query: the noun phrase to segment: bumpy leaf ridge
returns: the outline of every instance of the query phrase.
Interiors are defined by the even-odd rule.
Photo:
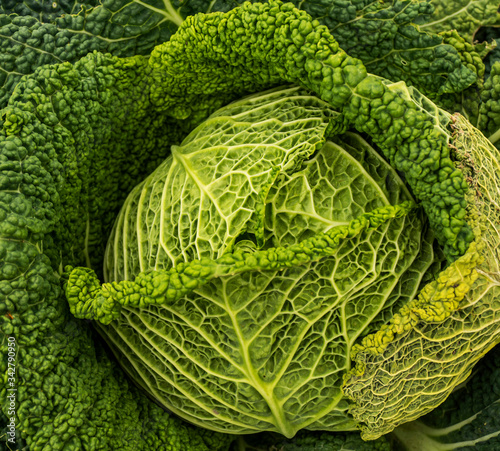
[[[500,155],[490,142],[464,118],[458,114],[453,117],[454,134],[452,143],[460,166],[466,175],[470,188],[469,195],[470,221],[474,224],[477,241],[471,245],[467,253],[449,266],[437,279],[426,286],[415,300],[407,305],[377,332],[364,338],[354,351],[356,364],[345,382],[345,392],[356,404],[350,411],[363,425],[363,434],[366,439],[372,439],[390,431],[397,425],[417,418],[443,402],[453,389],[467,378],[476,362],[500,340],[500,265]],[[420,390],[421,380],[425,380],[425,394]]]

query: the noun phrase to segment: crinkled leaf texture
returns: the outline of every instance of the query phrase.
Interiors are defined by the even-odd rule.
[[[31,74],[41,65],[75,61],[94,50],[119,56],[147,55],[158,45],[168,40],[187,16],[202,12],[228,11],[240,5],[243,0],[199,0],[151,2],[124,0],[83,1],[63,0],[57,2],[28,0],[22,1],[5,0],[0,6],[0,106],[4,106],[17,83],[23,75]],[[474,74],[463,64],[454,48],[446,44],[437,34],[420,31],[412,22],[431,13],[433,8],[427,0],[384,2],[370,0],[337,2],[332,0],[319,2],[309,0],[305,2],[294,1],[297,7],[303,9],[326,25],[348,53],[363,60],[371,72],[395,81],[403,80],[426,92],[460,92],[474,82]]]
[[[482,102],[479,111],[478,126],[493,144],[494,144],[498,147],[500,139],[500,61],[495,61],[491,67],[489,76],[485,82],[484,89],[481,94],[481,100]]]
[[[424,449],[430,451],[463,450],[493,451],[500,448],[500,347],[496,346],[474,369],[470,379],[456,389],[444,403],[432,412],[419,420],[400,426],[393,431],[403,449],[410,451],[419,451]]]
[[[452,1],[442,0],[433,0],[432,3],[435,8],[434,12],[428,20],[420,26],[421,29],[431,31],[438,33],[454,29],[470,43],[473,44],[475,33],[480,27],[495,26],[500,26],[500,14],[498,11],[499,5],[497,0],[456,0]]]
[[[500,252],[500,158],[497,149],[465,119],[459,115],[452,116],[454,132],[452,144],[456,150],[456,157],[470,184],[469,203],[471,207],[471,220],[477,224],[477,243],[473,243],[466,254],[453,263],[421,291],[416,299],[408,304],[375,334],[365,337],[352,353],[357,365],[346,382],[345,392],[358,404],[350,411],[364,426],[364,438],[374,438],[392,430],[394,426],[416,418],[427,412],[429,406],[434,406],[445,400],[451,389],[465,381],[477,361],[500,340]],[[426,388],[422,391],[422,380]]]
[[[46,1],[28,0],[20,1],[14,0],[3,0],[0,5],[0,14],[10,15],[15,14],[22,16],[28,16],[36,18],[41,22],[49,23],[63,15],[79,13],[84,8],[88,9],[99,5],[99,0],[85,0],[81,1],[73,0]]]
[[[459,52],[445,41],[441,35],[421,30],[414,22],[425,23],[434,11],[434,3],[427,0],[397,0],[393,1],[355,0],[339,2],[335,1],[313,0],[301,1],[297,0],[293,3],[308,12],[311,16],[327,26],[342,48],[351,56],[361,59],[369,72],[394,81],[403,81],[418,88],[422,93],[436,95],[461,92],[475,82],[477,76],[461,60]]]
[[[151,109],[148,98],[151,87],[147,80],[146,59],[138,57],[123,60],[95,53],[72,65],[68,63],[41,68],[18,84],[7,108],[2,111],[0,138],[0,314],[2,354],[6,355],[7,337],[14,337],[17,343],[16,370],[16,421],[19,438],[16,446],[23,442],[31,450],[158,450],[226,450],[231,439],[226,436],[195,428],[182,422],[153,403],[128,382],[122,372],[104,351],[89,324],[76,320],[69,314],[66,301],[62,294],[59,273],[62,264],[94,265],[101,262],[107,236],[127,192],[164,159],[166,151],[182,132],[171,120]],[[0,384],[2,412],[8,411],[6,377]],[[2,360],[2,374],[7,375],[7,360]]]
[[[155,2],[124,0],[95,0],[79,2],[74,0],[46,1],[27,0],[21,1],[5,0],[0,6],[0,108],[5,105],[14,88],[22,76],[33,73],[37,68],[47,64],[74,62],[93,51],[113,54],[120,57],[149,54],[155,46],[168,40],[187,16],[200,12],[208,12],[213,9],[224,11],[238,6],[238,2],[196,0]]]

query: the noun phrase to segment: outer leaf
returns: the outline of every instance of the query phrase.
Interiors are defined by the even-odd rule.
[[[492,451],[500,447],[500,348],[496,347],[474,367],[472,375],[466,383],[458,387],[443,404],[426,416],[417,421],[405,424],[395,429],[394,434],[406,451],[419,451],[423,449],[431,451],[462,450]]]
[[[0,11],[6,14],[0,18],[0,107],[4,106],[10,94],[22,75],[30,74],[39,66],[67,61],[73,62],[92,51],[109,52],[117,56],[147,55],[158,44],[166,41],[187,16],[200,12],[225,11],[238,7],[242,0],[190,0],[186,1],[170,0],[164,2],[121,0],[104,0],[79,3],[65,0],[58,2],[28,0],[21,2],[5,0]],[[444,44],[439,36],[421,32],[410,22],[433,11],[427,0],[382,2],[370,0],[342,2],[319,2],[309,0],[305,2],[294,1],[296,6],[305,10],[327,26],[349,54],[361,58],[370,71],[395,81],[404,80],[426,92],[459,92],[474,82],[474,75],[461,63],[457,53],[452,47]],[[15,13],[22,17],[7,15]]]
[[[46,198],[38,200],[35,207],[37,216],[51,232],[58,225],[58,232],[54,238],[60,254],[55,260],[79,262],[99,268],[105,248],[106,235],[111,228],[120,205],[129,190],[164,159],[171,144],[179,142],[185,128],[165,116],[152,110],[148,97],[150,90],[147,74],[147,60],[139,57],[124,61],[93,53],[73,67],[68,63],[39,70],[19,85],[11,98],[12,107],[4,109],[3,125],[5,136],[16,136],[24,130],[23,125],[34,121],[33,110],[42,116],[42,130],[32,132],[41,134],[56,173],[48,178],[46,183],[53,180]],[[14,183],[14,174],[23,173],[22,166],[13,166],[10,183]],[[53,211],[54,205],[60,205],[60,209]]]
[[[424,22],[433,11],[434,2],[426,0],[392,0],[386,1],[362,0],[337,2],[332,0],[328,1],[309,0],[293,2],[299,7],[327,26],[340,45],[350,56],[360,58],[369,72],[394,81],[403,81],[418,88],[422,93],[437,94],[460,92],[476,81],[475,75],[467,66],[463,65],[455,49],[443,40],[440,35],[421,31],[413,22],[418,21]]]
[[[497,150],[465,120],[459,116],[455,119],[456,134],[453,144],[471,185],[471,208],[477,208],[476,220],[482,228],[478,244],[471,247],[467,254],[448,267],[436,281],[426,286],[415,301],[407,306],[376,334],[366,337],[355,353],[357,367],[346,382],[346,392],[358,405],[351,411],[358,421],[365,423],[364,437],[373,438],[391,430],[395,426],[418,417],[436,407],[450,394],[454,387],[466,379],[475,363],[500,340],[500,308],[498,301],[500,294],[500,169],[500,159]],[[425,379],[425,393],[419,390]]]
[[[35,18],[40,22],[48,23],[65,14],[78,14],[84,8],[88,9],[99,5],[100,0],[85,0],[81,1],[71,0],[60,0],[56,1],[42,0],[26,0],[22,1],[12,0],[2,0],[0,3],[0,14],[10,15],[15,14],[22,16],[30,16]]]
[[[16,415],[19,432],[31,450],[67,450],[95,449],[110,450],[170,449],[189,450],[227,448],[229,440],[220,435],[211,439],[164,413],[127,385],[121,372],[116,369],[107,356],[95,351],[89,325],[69,318],[65,299],[61,298],[60,282],[57,271],[62,263],[92,264],[102,257],[104,241],[124,194],[141,179],[149,164],[155,166],[179,129],[167,118],[149,109],[149,88],[146,60],[140,57],[123,60],[92,53],[73,67],[68,63],[40,69],[21,82],[3,113],[0,139],[0,314],[3,353],[9,336],[15,337],[18,346]],[[4,381],[0,385],[3,412],[7,411],[6,385]],[[2,375],[7,370],[2,359]]]
[[[469,88],[462,92],[440,96],[437,100],[440,106],[450,112],[458,112],[467,118],[473,125],[477,127],[495,144],[500,134],[499,130],[500,126],[500,109],[498,103],[500,86],[498,74],[500,69],[497,61],[495,40],[490,44],[486,42],[473,46],[460,37],[456,31],[441,33],[447,42],[454,46],[458,50],[462,60],[477,76],[477,81]],[[481,36],[490,40],[494,34],[490,27]],[[491,70],[496,65],[496,69]]]
[[[437,101],[442,108],[451,113],[458,112],[468,119],[474,126],[477,126],[480,104],[481,106],[481,91],[484,85],[485,65],[482,60],[482,55],[478,54],[479,47],[484,47],[487,45],[475,47],[469,43],[454,30],[441,33],[446,43],[452,45],[458,52],[463,64],[469,68],[476,76],[476,81],[472,85],[462,92],[440,96]]]
[[[304,431],[300,431],[293,439],[289,440],[284,439],[282,435],[270,433],[265,433],[241,436],[234,442],[231,451],[347,451],[351,450],[360,451],[390,451],[392,448],[388,440],[383,437],[376,441],[366,442],[360,438],[359,432],[345,433],[338,432],[334,433]]]
[[[480,27],[495,26],[500,26],[500,14],[498,10],[499,5],[498,0],[456,0],[452,1],[442,0],[432,0],[435,10],[429,21],[419,27],[425,31],[429,31],[437,33],[454,29],[471,44],[473,43],[475,34]]]
[[[0,108],[5,105],[12,91],[22,75],[34,73],[35,69],[43,65],[65,62],[74,62],[94,50],[119,56],[147,55],[157,45],[168,40],[187,15],[206,10],[213,4],[209,2],[168,0],[164,2],[124,0],[114,0],[94,1],[81,3],[64,1],[60,2],[26,0],[26,2],[4,1],[2,11],[5,15],[0,15]]]
[[[492,65],[489,78],[486,81],[481,97],[482,103],[479,112],[478,126],[493,144],[496,144],[500,138],[500,62],[496,62]]]
[[[478,48],[485,65],[485,80],[490,76],[491,67],[495,62],[500,60],[500,51],[499,44],[500,40],[499,27],[482,27],[477,35],[477,38],[482,44],[476,44],[476,48]]]

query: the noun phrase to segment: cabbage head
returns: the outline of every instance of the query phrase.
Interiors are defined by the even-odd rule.
[[[102,287],[91,269],[82,268],[71,271],[66,295],[78,316],[99,319],[98,328],[131,378],[167,409],[200,426],[241,435],[269,429],[291,437],[300,429],[342,431],[358,428],[351,397],[374,396],[365,366],[375,344],[382,349],[393,327],[407,328],[413,321],[441,322],[449,316],[440,297],[458,304],[479,276],[471,272],[479,257],[476,252],[467,254],[441,273],[445,259],[425,216],[399,175],[360,133],[331,134],[338,115],[328,104],[301,87],[289,86],[249,96],[218,110],[186,137],[180,146],[173,146],[169,157],[127,196],[107,244]],[[385,361],[375,352],[378,372],[394,367],[408,378],[416,366],[412,359],[430,358],[419,353],[405,361],[404,354],[423,343],[401,340]],[[384,390],[409,390],[419,381],[416,373],[412,381],[396,375]],[[455,120],[436,108],[437,122],[441,128]],[[456,330],[439,329],[440,340],[453,340]],[[433,335],[427,352],[445,353]],[[479,288],[487,293],[492,287],[487,284]],[[352,359],[358,357],[358,365],[353,368]]]
[[[342,378],[349,369],[353,344],[392,316],[398,304],[413,297],[434,260],[432,234],[398,175],[360,135],[349,133],[327,142],[328,123],[335,115],[327,104],[300,88],[292,87],[251,96],[219,110],[189,135],[155,171],[128,196],[107,245],[104,276],[113,294],[121,281],[124,300],[115,320],[100,329],[132,378],[169,409],[198,424],[235,433],[276,430],[290,437],[301,428],[344,430],[355,429],[355,423],[346,413],[349,406],[341,390]],[[150,288],[148,300],[140,299],[139,309],[126,306]],[[104,285],[96,300],[107,299]]]

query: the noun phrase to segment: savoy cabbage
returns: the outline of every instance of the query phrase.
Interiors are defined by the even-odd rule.
[[[256,436],[271,449],[343,449],[390,449],[418,439],[439,449],[440,442],[424,435],[446,437],[468,421],[447,428],[437,409],[423,420],[446,430],[436,433],[413,420],[454,399],[477,361],[499,341],[500,254],[499,155],[495,147],[497,63],[493,63],[487,81],[482,58],[489,48],[472,47],[467,33],[432,34],[412,22],[428,21],[440,33],[430,2],[375,2],[367,0],[338,6],[306,1],[298,4],[218,2],[166,3],[155,6],[142,2],[3,4],[2,130],[0,136],[0,279],[3,343],[17,342],[16,373],[3,361],[2,413],[7,425],[4,441],[26,449],[227,449],[232,441],[241,449],[254,446],[242,434],[270,431],[283,436]],[[457,446],[487,442],[498,435],[494,429],[483,436],[460,440]],[[15,410],[9,414],[8,382],[16,386]],[[470,409],[472,421],[482,414]],[[14,437],[7,427],[16,422]]]

